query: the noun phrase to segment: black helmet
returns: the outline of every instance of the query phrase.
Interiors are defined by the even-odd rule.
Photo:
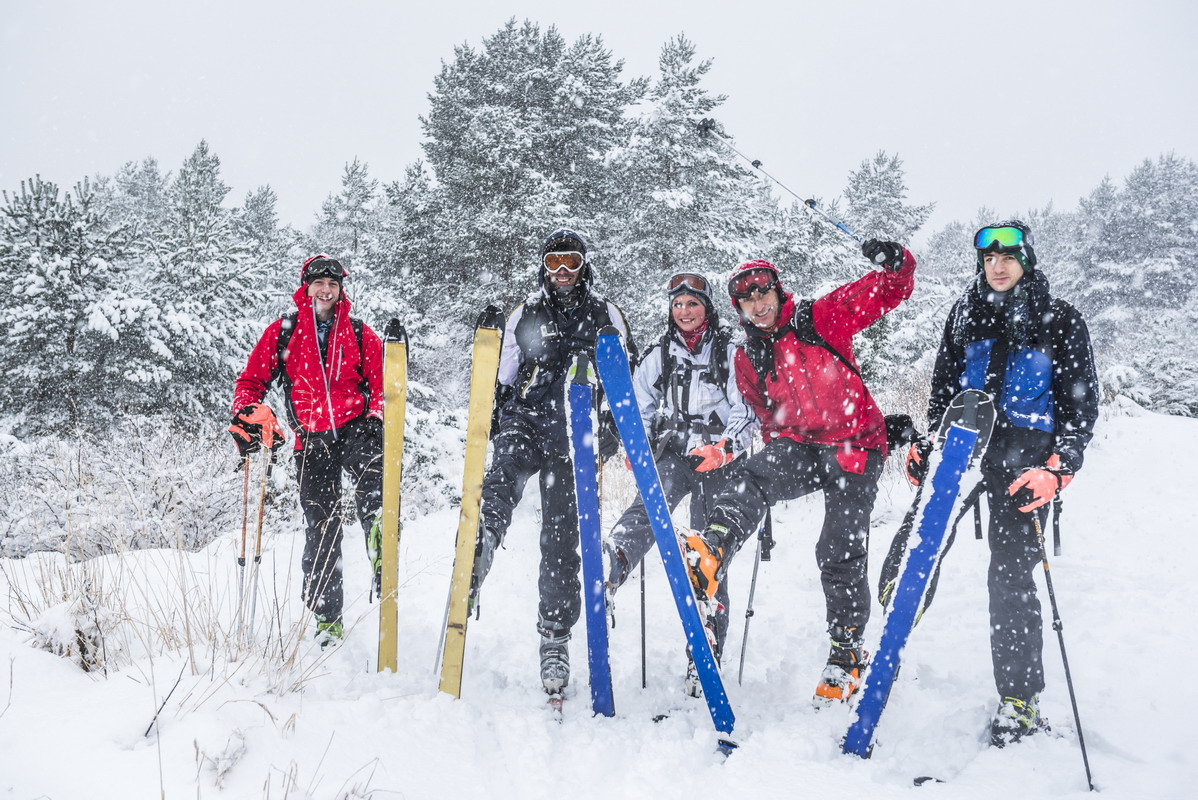
[[[1019,220],[1007,220],[985,225],[975,233],[974,245],[978,252],[977,261],[979,269],[983,268],[985,252],[997,252],[1016,255],[1025,269],[1031,269],[1036,266],[1037,260],[1034,249],[1034,237],[1029,226]]]
[[[573,230],[563,228],[554,232],[547,237],[543,244],[541,252],[542,259],[547,253],[560,252],[578,252],[582,254],[585,262],[587,254],[587,245],[582,236]]]

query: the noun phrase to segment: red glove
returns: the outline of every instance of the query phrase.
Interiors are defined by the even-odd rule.
[[[704,445],[696,448],[689,452],[687,455],[701,459],[693,468],[697,472],[708,472],[719,468],[731,462],[735,456],[731,451],[731,447],[727,439],[723,439],[715,444]]]
[[[236,413],[228,430],[233,436],[239,451],[242,456],[255,452],[264,446],[271,450],[283,441],[284,435],[271,408],[264,404],[252,404],[243,408]]]
[[[627,470],[631,472],[632,468],[629,456],[626,455],[624,461]]]
[[[1022,512],[1030,512],[1052,501],[1060,490],[1066,487],[1072,480],[1074,474],[1062,468],[1059,454],[1053,454],[1047,461],[1045,467],[1026,469],[1008,488],[1008,494],[1013,495],[1025,488],[1033,494],[1032,502],[1018,509]]]

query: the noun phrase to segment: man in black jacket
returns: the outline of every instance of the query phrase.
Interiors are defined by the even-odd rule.
[[[476,597],[493,559],[495,549],[502,543],[528,478],[539,473],[542,513],[539,617],[541,676],[547,692],[557,694],[567,685],[569,677],[568,640],[581,611],[580,600],[578,522],[573,470],[567,433],[566,377],[577,353],[586,353],[593,359],[599,330],[612,324],[621,332],[633,360],[636,354],[622,310],[593,290],[593,272],[583,237],[565,228],[550,235],[541,247],[540,288],[510,314],[506,325],[498,377],[497,405],[500,411],[491,467],[484,478],[481,527],[472,582],[472,599]],[[596,439],[604,461],[618,450],[618,437],[609,415],[605,415]]]
[[[1044,688],[1041,611],[1033,574],[1040,561],[1040,548],[1030,515],[1037,514],[1043,527],[1050,503],[1080,467],[1098,415],[1098,385],[1087,325],[1076,308],[1049,293],[1048,280],[1037,266],[1032,233],[1028,225],[1016,220],[991,224],[976,232],[977,276],[949,313],[935,366],[928,414],[930,430],[936,431],[952,397],[964,389],[984,389],[996,397],[997,421],[981,467],[989,505],[989,543],[991,558],[988,577],[992,662],[1000,700],[991,728],[992,743],[999,747],[1048,727],[1038,712],[1038,695]],[[908,473],[917,484],[922,478],[917,451],[914,445],[908,457]]]

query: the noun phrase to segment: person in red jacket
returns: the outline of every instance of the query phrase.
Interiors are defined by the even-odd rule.
[[[351,315],[351,305],[342,285],[348,273],[338,260],[322,254],[306,259],[301,270],[301,285],[292,296],[298,311],[273,322],[259,339],[235,385],[231,431],[243,456],[260,448],[264,430],[278,424],[262,399],[277,379],[286,395],[288,420],[294,432],[300,499],[306,522],[302,596],[307,607],[314,613],[321,647],[344,636],[341,549],[343,520],[339,512],[343,469],[354,479],[357,510],[367,537],[367,547],[377,579],[379,568],[378,522],[381,505],[382,457],[382,342],[376,333]]]
[[[852,338],[910,297],[914,284],[915,259],[901,244],[871,240],[862,245],[865,256],[882,267],[814,301],[798,301],[782,288],[778,267],[759,259],[734,268],[727,285],[747,340],[734,354],[738,388],[761,422],[764,447],[739,466],[716,497],[704,530],[685,539],[693,582],[709,598],[713,596],[737,548],[758,529],[770,505],[819,491],[824,492],[825,518],[815,550],[824,592],[831,649],[813,700],[818,708],[837,700],[845,701],[858,688],[865,660],[863,635],[872,605],[866,568],[869,522],[887,444],[885,420],[859,373]]]

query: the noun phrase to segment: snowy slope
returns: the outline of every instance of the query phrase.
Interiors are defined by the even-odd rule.
[[[306,797],[808,797],[1059,798],[1085,795],[1084,776],[1055,636],[1046,625],[1044,711],[1063,738],[1039,737],[999,752],[982,746],[995,698],[986,637],[985,546],[964,526],[946,565],[935,604],[915,631],[871,761],[839,755],[838,743],[850,717],[844,707],[816,713],[808,702],[826,652],[814,543],[823,503],[808,498],[776,509],[774,560],[762,567],[742,686],[735,681],[752,552],[741,553],[731,575],[734,608],[726,670],[741,748],[726,762],[716,755],[707,707],[682,695],[683,637],[658,561],[648,567],[648,689],[640,689],[638,592],[633,581],[618,596],[612,643],[617,718],[590,717],[581,623],[572,648],[575,676],[562,725],[551,720],[536,681],[536,490],[533,482],[483,593],[482,618],[471,623],[462,700],[439,694],[434,670],[457,515],[446,511],[405,524],[403,548],[399,674],[374,673],[376,608],[367,602],[367,568],[355,530],[347,550],[350,635],[342,647],[323,654],[313,646],[298,600],[299,535],[275,529],[268,540],[253,646],[241,647],[230,631],[236,605],[235,532],[200,553],[142,552],[69,567],[50,554],[0,562],[4,608],[0,610],[0,791],[12,798]],[[1065,495],[1064,551],[1051,568],[1096,782],[1105,798],[1191,798],[1197,772],[1190,721],[1198,707],[1193,682],[1176,679],[1196,654],[1189,574],[1198,555],[1193,517],[1198,421],[1107,409],[1083,471]],[[28,615],[47,641],[71,640],[69,598],[87,587],[94,602],[82,610],[105,631],[106,678],[32,645]],[[874,577],[911,494],[901,479],[888,471],[878,502],[871,552]],[[913,776],[942,776],[948,782],[913,789]],[[882,620],[876,615],[868,634],[876,643]],[[144,735],[161,704],[157,728]]]

